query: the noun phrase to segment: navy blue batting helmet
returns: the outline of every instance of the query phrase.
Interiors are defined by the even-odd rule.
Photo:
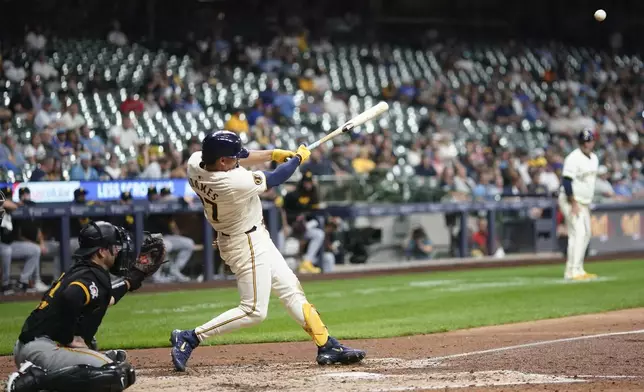
[[[234,158],[247,158],[249,154],[248,150],[242,147],[242,142],[240,138],[236,133],[228,131],[217,131],[206,135],[202,142],[202,162],[205,164],[210,164],[215,163],[218,159],[223,157]]]
[[[589,128],[586,128],[580,132],[578,136],[578,142],[581,144],[595,140],[595,136],[593,130]]]

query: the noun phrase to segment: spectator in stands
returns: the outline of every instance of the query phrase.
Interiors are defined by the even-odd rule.
[[[550,194],[546,186],[538,182],[541,175],[541,170],[538,168],[533,168],[529,170],[530,178],[530,184],[527,186],[528,194],[533,195],[546,195]]]
[[[79,113],[78,105],[77,103],[73,103],[68,106],[60,121],[63,127],[68,130],[74,130],[80,128],[85,125],[86,121],[84,117]]]
[[[121,27],[119,21],[115,20],[112,23],[112,30],[108,33],[107,40],[110,44],[121,47],[128,45],[128,39],[126,35],[121,31]]]
[[[325,98],[324,109],[325,112],[333,116],[348,115],[349,109],[346,103],[338,93],[332,93]]]
[[[154,94],[152,92],[148,92],[144,103],[145,110],[151,117],[155,117],[157,113],[158,113],[162,110],[161,109],[155,98]]]
[[[193,94],[188,94],[186,98],[183,103],[182,108],[184,111],[192,113],[199,113],[203,111],[203,109],[200,103],[198,102]]]
[[[129,116],[122,116],[122,125],[116,125],[111,128],[109,132],[109,135],[113,143],[120,146],[120,149],[127,150],[133,147],[137,147],[143,143],[143,142],[139,136],[137,131],[134,127],[132,121]]]
[[[644,139],[638,143],[636,147],[631,150],[628,155],[628,159],[629,163],[633,164],[634,161],[643,162],[644,160]]]
[[[4,147],[6,148],[9,162],[10,162],[18,168],[22,168],[26,162],[26,160],[22,151],[22,146],[17,143],[14,136],[7,134],[4,139]]]
[[[644,197],[644,179],[641,172],[641,169],[636,166],[638,165],[633,165],[630,171],[630,176],[627,182],[632,191],[633,197],[638,199]]]
[[[24,82],[19,91],[14,94],[11,99],[10,107],[14,114],[19,115],[27,116],[34,110],[34,106],[32,100],[32,87],[31,82]]]
[[[302,173],[309,172],[316,176],[325,175],[333,175],[335,172],[332,161],[325,156],[323,156],[320,148],[311,151],[311,155],[308,162],[305,163],[300,169]]]
[[[234,132],[239,133],[245,133],[249,131],[249,124],[243,111],[241,110],[236,110],[230,117],[226,122],[224,126],[224,129]]]
[[[487,219],[483,218],[478,218],[478,229],[472,236],[471,241],[473,246],[472,249],[472,255],[476,257],[489,256],[501,257],[506,256],[502,246],[500,246],[498,239],[495,242],[495,249],[488,249],[488,239],[489,235],[488,230],[488,223]]]
[[[255,40],[245,47],[245,52],[248,62],[251,67],[257,67],[262,57],[262,49]]]
[[[80,127],[80,134],[79,141],[83,149],[84,149],[95,155],[101,155],[105,154],[105,147],[103,139],[97,135],[93,133],[86,124]]]
[[[476,182],[472,178],[467,176],[467,170],[465,166],[459,163],[454,166],[456,167],[454,179],[454,191],[458,192],[465,195],[471,195],[473,190],[476,186]]]
[[[47,39],[43,33],[41,26],[36,26],[36,28],[28,32],[25,37],[25,43],[28,49],[34,51],[41,51],[46,48],[47,43]]]
[[[622,172],[615,172],[612,177],[613,183],[613,188],[615,193],[615,197],[616,201],[622,201],[630,199],[633,197],[632,190],[629,186],[628,182],[627,182],[625,177]]]
[[[133,92],[130,92],[125,100],[121,103],[120,108],[120,112],[127,116],[129,112],[133,112],[136,114],[141,114],[145,110],[143,102],[140,100],[138,95]]]
[[[111,180],[117,180],[123,178],[124,174],[125,168],[121,166],[121,164],[116,154],[111,154],[109,159],[108,164],[105,168],[105,171]]]
[[[56,128],[62,124],[59,120],[59,113],[53,108],[51,100],[49,98],[45,98],[42,102],[42,109],[38,111],[34,120],[34,125],[40,130],[47,128]]]
[[[91,166],[91,162],[92,158],[91,153],[82,153],[79,157],[80,163],[73,166],[70,171],[70,180],[75,181],[99,181],[99,175],[96,169]]]
[[[41,141],[41,136],[37,133],[32,133],[31,140],[29,145],[25,146],[24,151],[24,157],[29,163],[34,164],[38,161],[44,159],[47,154],[47,152],[44,146]]]
[[[433,255],[433,247],[431,241],[428,236],[423,227],[416,227],[411,233],[411,237],[406,245],[405,249],[406,257],[412,259],[420,260],[424,260],[431,259]]]
[[[6,60],[2,62],[3,71],[6,78],[10,81],[14,83],[19,83],[26,79],[27,75],[26,70],[22,67],[16,67],[13,62],[9,60]]]
[[[400,87],[397,92],[397,98],[401,101],[408,104],[412,102],[415,99],[417,92],[416,88],[412,82],[411,78],[406,78]]]
[[[497,185],[497,181],[495,179],[495,173],[493,169],[489,169],[485,168],[487,169],[482,169],[479,175],[479,181],[472,193],[472,194],[475,199],[482,200],[494,201],[501,193],[500,187]]]
[[[140,178],[149,179],[155,179],[170,178],[170,173],[172,164],[171,160],[164,156],[159,157],[155,154],[150,154],[150,162],[140,175]]]
[[[35,170],[31,173],[30,181],[49,181],[54,172],[54,166],[55,162],[53,157],[49,156],[40,160],[38,165]]]
[[[366,147],[362,147],[358,156],[352,160],[352,164],[353,170],[358,174],[366,174],[370,172],[376,168],[376,164],[371,158],[369,149]]]
[[[324,69],[320,67],[316,67],[315,71],[315,75],[313,79],[313,84],[314,90],[317,94],[321,95],[326,92],[331,90],[330,80]]]
[[[318,221],[315,217],[314,212],[319,209],[320,200],[317,188],[313,182],[313,174],[309,172],[305,172],[297,187],[294,191],[288,193],[284,198],[284,208],[287,218],[287,223],[291,230],[291,235],[302,242],[307,242],[305,254],[301,263],[298,268],[299,273],[320,273],[321,269],[315,266],[315,262],[319,259],[324,243],[325,234]]]
[[[433,166],[431,157],[428,153],[422,156],[421,164],[415,167],[415,174],[424,177],[433,177],[437,175],[437,173]]]
[[[283,91],[280,91],[275,97],[272,103],[275,107],[277,109],[278,121],[279,124],[286,125],[291,124],[292,120],[295,110],[295,105],[294,96]]]
[[[58,129],[56,132],[56,137],[52,139],[51,145],[54,150],[56,157],[64,157],[72,155],[75,151],[74,146],[67,136],[68,136],[67,132],[63,129]]]
[[[33,64],[32,69],[33,74],[40,77],[43,81],[51,81],[59,76],[59,72],[48,62],[47,58],[44,53],[41,53],[38,58]]]

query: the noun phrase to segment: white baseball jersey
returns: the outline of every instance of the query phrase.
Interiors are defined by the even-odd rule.
[[[224,233],[228,235],[241,234],[261,224],[263,217],[263,210],[259,195],[267,190],[266,179],[264,173],[257,171],[250,171],[242,167],[227,171],[210,172],[200,167],[202,152],[194,152],[189,159],[187,171],[190,185],[200,198],[204,207],[204,214],[214,229],[218,232]]]
[[[572,180],[573,195],[577,202],[588,205],[592,202],[595,191],[595,186],[599,164],[596,154],[592,153],[588,156],[583,153],[578,147],[565,158],[562,173],[562,177],[570,177]]]

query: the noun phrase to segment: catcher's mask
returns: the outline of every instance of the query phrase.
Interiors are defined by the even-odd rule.
[[[75,250],[74,257],[87,260],[100,249],[108,249],[111,254],[115,256],[115,261],[109,272],[114,275],[119,276],[124,276],[135,259],[135,248],[134,243],[129,233],[123,228],[104,221],[91,222],[82,228],[79,237],[79,249]],[[116,255],[113,254],[116,250]]]

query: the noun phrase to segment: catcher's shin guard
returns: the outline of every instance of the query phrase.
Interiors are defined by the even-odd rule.
[[[111,363],[98,368],[86,365],[78,365],[66,367],[52,372],[48,372],[39,367],[29,363],[28,366],[23,366],[15,377],[10,379],[6,389],[10,392],[36,392],[44,390],[51,391],[80,392],[121,392],[135,383],[135,369],[127,362],[117,364]]]

